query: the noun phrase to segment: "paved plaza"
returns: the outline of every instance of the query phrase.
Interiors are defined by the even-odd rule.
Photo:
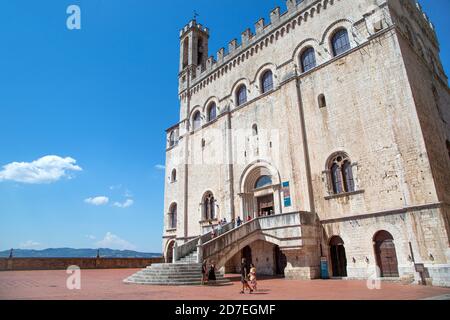
[[[171,287],[131,285],[122,283],[123,279],[139,271],[135,269],[123,269],[119,270],[81,270],[81,290],[69,290],[66,286],[66,282],[69,275],[64,271],[24,271],[0,272],[0,299],[39,299],[62,300],[74,299],[81,300],[178,300],[356,300],[403,300],[434,299],[450,299],[450,288],[443,288],[413,285],[406,285],[398,283],[383,282],[380,289],[368,289],[366,281],[342,280],[320,280],[304,281],[288,280],[277,278],[258,280],[258,293],[241,295],[238,275],[227,275],[233,281],[229,284],[222,286]]]

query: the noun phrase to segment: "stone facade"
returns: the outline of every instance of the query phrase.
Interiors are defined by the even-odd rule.
[[[269,25],[261,19],[255,24],[255,35],[249,29],[243,32],[240,43],[233,40],[214,57],[208,57],[209,30],[193,21],[180,31],[180,69],[179,78],[180,122],[167,130],[165,205],[165,223],[163,249],[168,260],[175,240],[178,246],[209,231],[219,220],[273,215],[279,217],[276,234],[260,230],[250,237],[229,236],[238,246],[244,243],[251,248],[253,261],[262,274],[276,273],[280,266],[286,278],[316,278],[320,276],[320,257],[328,258],[330,275],[365,279],[376,274],[414,281],[450,286],[450,156],[450,89],[439,58],[439,44],[432,24],[414,0],[288,0],[286,13],[274,8]],[[295,244],[286,245],[292,234],[285,232],[283,214],[296,213],[310,216],[315,223],[298,226],[301,231]],[[243,253],[239,251],[228,257],[223,266],[230,271],[237,270]],[[307,48],[314,50],[315,64],[306,70],[304,56]],[[343,52],[336,52],[341,43],[348,44]],[[340,41],[335,40],[339,32],[346,35]]]

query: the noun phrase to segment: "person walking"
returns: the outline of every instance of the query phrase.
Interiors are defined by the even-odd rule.
[[[200,284],[204,285],[208,278],[207,267],[207,262],[205,259],[202,264],[202,283]]]
[[[237,227],[239,227],[241,225],[242,221],[240,217],[241,216],[238,216],[237,221]]]
[[[254,291],[257,291],[257,283],[256,268],[254,264],[251,264],[250,267],[250,271],[249,275],[250,285]]]
[[[245,294],[245,288],[248,288],[250,292],[249,291],[250,295],[253,291],[253,289],[249,286],[248,279],[248,272],[246,260],[245,258],[242,258],[241,265],[241,274],[242,292],[241,290],[240,294]]]
[[[213,261],[210,266],[210,269],[208,273],[208,284],[215,284],[216,278],[215,269],[215,265]]]
[[[253,218],[249,215],[248,214],[247,221],[248,222],[250,222],[252,219]]]

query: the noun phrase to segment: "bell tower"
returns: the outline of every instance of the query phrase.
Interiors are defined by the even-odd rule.
[[[189,70],[193,73],[195,73],[198,66],[205,65],[208,55],[208,50],[209,30],[200,24],[194,19],[180,31],[180,66],[179,70],[181,83],[183,78],[186,80],[187,72]],[[189,77],[193,77],[191,73]]]

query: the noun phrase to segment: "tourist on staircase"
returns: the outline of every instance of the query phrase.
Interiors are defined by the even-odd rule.
[[[203,286],[208,279],[207,266],[207,260],[204,260],[202,264],[202,284]]]
[[[215,265],[213,261],[210,266],[210,269],[208,275],[208,285],[211,284],[215,284],[216,278],[215,269]]]

